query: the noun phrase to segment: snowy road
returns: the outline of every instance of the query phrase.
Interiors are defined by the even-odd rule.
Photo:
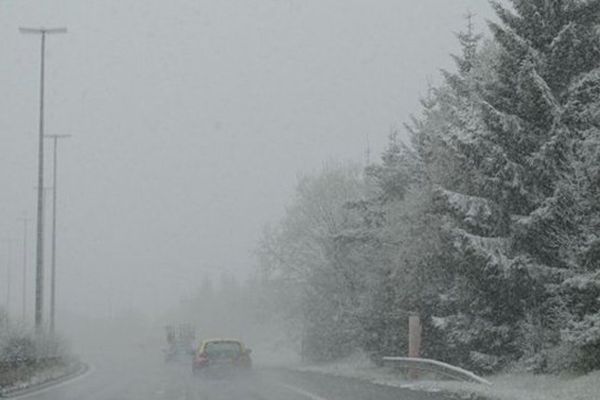
[[[148,357],[142,354],[136,356],[118,359],[106,358],[93,364],[93,370],[88,375],[69,383],[37,393],[19,397],[19,399],[44,400],[148,400],[168,399],[177,400],[236,400],[240,399],[275,400],[447,400],[438,394],[417,393],[400,389],[370,384],[354,380],[326,376],[318,374],[296,373],[282,370],[257,368],[254,375],[249,379],[227,380],[205,380],[193,378],[188,364],[181,362],[166,364],[158,357]]]

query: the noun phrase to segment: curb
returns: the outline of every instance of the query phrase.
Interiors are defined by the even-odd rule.
[[[79,361],[77,368],[74,372],[58,377],[50,379],[44,382],[38,383],[25,388],[11,389],[4,391],[0,391],[0,399],[15,399],[19,397],[29,395],[71,381],[84,376],[91,370],[90,365]]]

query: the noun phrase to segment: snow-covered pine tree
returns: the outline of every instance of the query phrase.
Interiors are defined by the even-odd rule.
[[[475,299],[481,299],[480,289],[468,281],[480,282],[489,251],[479,251],[475,256],[465,256],[464,249],[486,248],[480,244],[486,240],[476,235],[493,236],[502,221],[492,203],[477,195],[481,181],[473,164],[489,152],[474,139],[483,129],[476,101],[476,88],[480,80],[476,75],[484,75],[477,54],[477,45],[481,37],[475,34],[470,23],[468,31],[457,35],[463,48],[462,56],[454,56],[459,73],[444,72],[447,84],[439,88],[432,88],[422,101],[423,111],[421,118],[413,118],[412,124],[407,127],[412,139],[412,149],[408,148],[393,137],[382,159],[382,164],[369,169],[381,192],[375,202],[382,210],[383,222],[379,232],[382,248],[389,249],[392,268],[389,278],[397,289],[392,301],[388,299],[386,310],[391,305],[399,310],[418,310],[424,318],[426,354],[439,359],[473,365],[469,358],[470,350],[482,350],[486,339],[492,338],[493,343],[502,343],[497,337],[506,336],[504,327],[494,334],[495,326],[478,316],[482,311],[470,312]],[[475,352],[478,361],[497,364],[493,357],[484,356],[481,352]],[[433,203],[434,199],[443,204],[436,214]],[[474,332],[473,326],[482,327],[487,331]],[[488,222],[480,214],[489,214]],[[440,232],[444,232],[445,240],[440,237]],[[491,308],[482,304],[481,309]],[[472,258],[479,257],[477,264]],[[488,242],[497,242],[496,237]],[[381,291],[388,298],[387,291]]]
[[[478,39],[471,29],[458,36],[463,48],[463,55],[454,57],[459,71],[455,74],[444,72],[447,84],[436,92],[438,129],[434,135],[421,128],[432,122],[431,111],[417,125],[417,143],[432,175],[432,182],[439,185],[438,197],[447,237],[456,252],[448,265],[459,288],[461,280],[466,291],[456,290],[454,296],[443,296],[454,301],[445,306],[446,316],[438,319],[439,325],[453,334],[447,339],[465,354],[471,353],[470,360],[476,368],[500,366],[505,362],[539,351],[548,339],[546,331],[557,331],[556,320],[552,313],[544,313],[549,319],[539,315],[553,305],[551,287],[560,280],[561,272],[572,267],[569,246],[578,229],[574,221],[576,199],[567,178],[572,174],[573,133],[564,121],[565,86],[592,65],[588,54],[596,51],[593,2],[561,1],[514,1],[514,13],[495,3],[496,10],[503,24],[490,24],[498,50],[492,64],[492,74],[478,58],[474,46]],[[568,49],[579,60],[556,59],[556,54],[562,54]]]
[[[566,123],[573,134],[572,172],[565,184],[577,204],[572,213],[572,222],[578,229],[569,237],[570,241],[566,254],[574,268],[570,268],[571,276],[564,280],[559,291],[566,316],[566,326],[562,327],[562,337],[567,343],[575,348],[577,357],[574,364],[578,369],[587,370],[600,368],[600,139],[600,67],[583,75],[569,86],[564,114]]]
[[[467,96],[463,88],[469,87],[469,77],[459,65],[459,74],[447,76],[447,83],[452,89],[450,99],[442,103],[455,110],[448,134],[454,141],[460,159],[473,168],[474,184],[453,188],[444,182],[441,197],[452,219],[449,228],[456,241],[458,263],[464,266],[461,272],[474,292],[474,302],[466,309],[463,326],[447,328],[462,333],[474,351],[472,361],[507,361],[536,353],[558,341],[560,299],[554,289],[564,276],[578,267],[573,258],[574,246],[580,230],[577,221],[578,190],[573,185],[574,171],[573,160],[578,135],[566,121],[565,104],[568,100],[568,87],[582,75],[591,71],[598,54],[598,1],[554,0],[513,0],[514,13],[494,2],[495,8],[503,24],[489,23],[499,49],[492,78],[476,84]],[[465,112],[464,104],[479,103],[474,112]],[[489,340],[478,340],[487,335]],[[475,130],[469,128],[481,123]],[[567,52],[569,57],[559,58]]]
[[[438,101],[444,123],[443,128],[437,132],[437,139],[443,144],[430,163],[434,171],[444,171],[431,176],[435,187],[437,210],[443,223],[444,240],[449,253],[445,258],[448,281],[443,292],[439,292],[439,300],[432,310],[436,329],[441,332],[446,350],[445,357],[474,369],[488,372],[500,367],[519,351],[516,342],[518,322],[523,316],[521,304],[515,293],[525,292],[520,274],[506,274],[510,216],[502,206],[502,193],[498,187],[498,177],[489,171],[499,169],[508,176],[520,177],[520,170],[507,158],[507,151],[491,129],[485,123],[487,109],[483,107],[482,91],[495,76],[490,73],[490,59],[478,54],[477,45],[481,37],[474,33],[469,22],[468,30],[458,35],[463,54],[454,57],[458,68],[457,74],[444,71],[445,85],[438,90]],[[485,52],[493,54],[497,51],[492,44],[486,44]],[[509,125],[519,123],[509,118],[502,122]],[[453,161],[440,164],[440,160],[449,158]]]

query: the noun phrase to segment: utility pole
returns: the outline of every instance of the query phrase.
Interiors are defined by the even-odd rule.
[[[48,192],[54,188],[51,186],[46,186],[42,188],[42,206],[43,214],[42,212],[43,218],[44,218],[42,222],[44,227],[47,226],[48,204]],[[33,188],[37,191],[40,189],[37,187]],[[40,329],[44,328],[42,326]],[[45,232],[43,232],[44,236]]]
[[[11,290],[12,278],[11,274],[12,260],[12,239],[6,238],[4,241],[7,247],[6,258],[5,257],[6,263],[6,311],[10,319],[11,307]]]
[[[57,196],[57,148],[58,140],[61,139],[70,137],[72,135],[46,135],[47,138],[53,139],[53,201],[52,205],[53,209],[52,230],[52,247],[51,270],[51,285],[50,308],[50,332],[55,333],[55,322],[56,286],[56,230]]]
[[[44,177],[44,91],[45,59],[45,45],[46,35],[51,34],[67,33],[67,28],[28,28],[20,27],[20,32],[24,34],[34,34],[41,35],[40,88],[39,111],[39,131],[38,164],[37,220],[36,245],[36,269],[35,312],[35,327],[37,332],[41,334],[43,327],[43,301],[44,269],[43,263],[44,259],[43,225],[44,215],[43,199]]]
[[[367,147],[365,153],[366,162],[366,166],[369,167],[371,163],[371,148],[370,143],[369,136],[370,135],[366,134],[366,143]]]
[[[28,249],[27,242],[27,234],[29,218],[23,217],[18,220],[23,222],[23,238],[22,273],[22,321],[25,322],[26,320],[26,309],[27,287],[27,253]]]

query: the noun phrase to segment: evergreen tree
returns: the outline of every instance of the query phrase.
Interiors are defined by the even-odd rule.
[[[442,179],[439,198],[443,217],[449,218],[448,236],[455,248],[455,278],[469,282],[467,293],[460,292],[464,299],[472,301],[465,310],[457,301],[455,318],[447,319],[443,325],[452,332],[467,332],[469,340],[462,344],[473,350],[471,360],[477,364],[482,361],[495,367],[517,358],[534,354],[546,346],[556,344],[560,322],[560,298],[554,289],[561,279],[562,272],[578,268],[572,257],[574,245],[580,235],[577,219],[578,191],[573,185],[575,174],[573,163],[577,146],[577,133],[567,122],[565,110],[570,84],[594,67],[597,51],[598,1],[513,1],[515,14],[495,3],[495,7],[503,25],[489,24],[499,49],[493,68],[493,79],[478,81],[477,76],[462,67],[477,64],[458,61],[458,74],[445,74],[449,89],[439,103],[445,108],[444,121],[450,126],[442,134],[461,168],[471,173],[458,175],[467,179],[459,183]],[[463,43],[464,57],[473,52]],[[556,57],[568,50],[572,53],[566,58]]]
[[[425,355],[489,373],[518,360],[537,370],[552,368],[554,354],[571,354],[575,366],[592,368],[600,366],[600,106],[600,0],[512,0],[512,11],[493,1],[500,23],[489,23],[493,38],[482,45],[482,36],[475,33],[470,16],[466,31],[457,34],[462,52],[454,57],[457,72],[442,71],[445,83],[429,90],[422,102],[422,115],[406,127],[412,138],[409,146],[393,134],[379,164],[367,167],[367,181],[357,186],[343,176],[326,174],[302,182],[282,224],[265,237],[262,258],[269,271],[296,288],[303,317],[301,328],[306,351],[312,358],[332,359],[346,354],[358,345],[375,354],[390,354],[406,348],[406,312],[418,311],[424,319]],[[575,351],[560,352],[566,347]]]

